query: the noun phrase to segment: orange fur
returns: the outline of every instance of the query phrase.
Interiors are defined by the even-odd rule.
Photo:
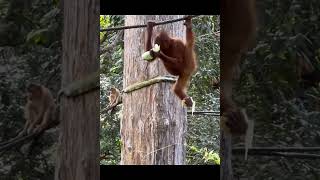
[[[161,31],[155,38],[155,44],[160,45],[160,52],[157,53],[150,50],[152,47],[151,42],[152,32],[155,22],[148,22],[147,30],[146,35],[146,42],[145,51],[151,51],[151,53],[154,58],[159,57],[162,61],[166,69],[170,74],[174,75],[179,76],[177,82],[173,85],[173,90],[178,97],[185,102],[188,107],[191,107],[193,103],[191,98],[186,94],[187,90],[191,76],[193,75],[197,68],[197,64],[196,57],[194,50],[194,34],[192,31],[191,16],[185,20],[186,30],[186,43],[179,39],[170,37],[165,31]]]
[[[245,133],[248,126],[243,114],[238,107],[232,100],[232,80],[238,76],[237,71],[240,63],[241,55],[247,51],[255,35],[256,21],[255,0],[249,0],[237,1],[229,0],[221,1],[222,5],[221,24],[221,71],[221,101],[220,105],[221,109],[221,114],[226,117],[224,122],[222,122],[228,130],[232,134],[236,134],[240,135]]]

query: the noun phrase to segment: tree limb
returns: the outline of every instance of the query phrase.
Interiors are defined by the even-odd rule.
[[[45,129],[39,132],[35,132],[27,135],[26,136],[16,137],[6,142],[1,143],[0,148],[0,152],[5,151],[11,148],[19,145],[29,141],[43,134],[46,130],[54,127],[58,125],[59,123],[60,122],[56,119]],[[60,111],[56,111],[57,114]],[[57,117],[59,116],[54,116]]]
[[[220,112],[218,111],[194,111],[193,114],[196,115],[207,115],[220,116]],[[192,114],[192,112],[190,111],[186,112],[189,114]]]
[[[123,90],[122,92],[126,93],[130,93],[131,92],[142,88],[145,87],[161,82],[170,82],[174,83],[177,79],[171,76],[158,76],[160,77],[156,77],[145,81],[135,83],[131,85],[130,85]]]
[[[83,79],[73,82],[69,85],[61,89],[58,94],[58,102],[60,101],[60,97],[63,95],[67,96],[68,97],[73,97],[78,96],[93,90],[101,88],[100,87],[100,72],[98,71],[89,75]]]
[[[122,104],[122,100],[118,101],[117,103],[107,107],[101,111],[101,114],[105,114],[106,113],[110,110],[114,109],[116,107],[120,104]]]
[[[127,26],[113,27],[99,30],[101,31],[99,32],[112,31],[125,29],[140,28],[147,27],[147,25],[145,24],[143,25],[137,25]],[[155,26],[160,25],[171,23],[184,20],[189,16],[186,16],[184,17],[171,20],[164,21],[156,23]],[[193,18],[201,15],[192,15],[191,17]]]
[[[261,152],[307,152],[320,151],[320,147],[280,147],[253,147],[248,149],[249,151],[258,153]],[[238,153],[244,153],[245,149],[243,148],[237,147],[239,148],[233,148],[232,152],[237,154]]]
[[[252,152],[248,151],[248,154],[254,156],[279,156],[293,158],[310,159],[316,159],[314,158],[320,159],[320,155],[316,154],[300,153],[293,153],[277,152],[262,152],[256,153],[258,152]]]
[[[166,75],[168,76],[160,76],[144,81],[135,83],[131,85],[130,85],[123,90],[121,91],[124,93],[129,93],[142,88],[158,83],[163,82],[169,82],[173,83],[177,80],[176,79],[174,76],[170,76]],[[206,115],[207,114],[213,114],[213,116],[220,116],[220,112],[218,111],[194,111],[193,114],[198,115],[202,115],[202,114]],[[122,101],[118,101],[117,103],[107,107],[103,110],[100,112],[103,114],[109,111],[109,110],[113,109],[117,106],[122,103]],[[191,110],[186,113],[191,114],[192,114]]]

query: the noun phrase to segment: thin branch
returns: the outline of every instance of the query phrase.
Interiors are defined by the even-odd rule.
[[[174,83],[176,80],[176,78],[171,76],[158,76],[160,77],[156,77],[145,81],[135,83],[131,85],[130,85],[123,90],[124,93],[129,93],[131,92],[142,88],[145,87],[161,82],[169,82]]]
[[[201,39],[202,37],[214,35],[215,36],[220,37],[220,31],[216,31],[218,32],[213,32],[205,34],[198,36],[197,35],[197,39]]]
[[[30,140],[34,139],[34,138],[39,136],[43,134],[45,131],[58,125],[60,123],[57,121],[53,121],[47,128],[39,132],[35,132],[27,135],[26,136],[16,137],[6,142],[2,143],[1,144],[0,148],[0,152],[5,151],[11,148],[19,145]]]
[[[194,110],[193,115],[205,115],[220,116],[220,112],[218,111],[195,111]],[[107,107],[101,111],[101,114],[104,114],[108,112],[108,111],[113,109],[119,105],[122,104],[122,101],[119,101],[115,104]],[[188,115],[193,113],[190,111],[187,112]]]
[[[29,134],[29,135],[17,138],[14,140],[0,147],[0,151],[4,151],[10,148],[20,144],[24,142],[25,141],[32,139],[38,135],[39,134],[41,133],[31,133],[33,134]]]
[[[287,153],[275,152],[274,151],[273,156],[280,156],[287,157],[296,158],[309,159],[313,159],[315,158],[320,159],[320,155],[316,154],[300,153]]]
[[[320,159],[320,155],[316,154],[300,153],[293,153],[277,152],[262,152],[256,153],[258,152],[252,152],[248,151],[248,154],[254,156],[277,156],[293,158],[310,159],[316,159],[314,158]]]
[[[316,154],[302,153],[305,152],[309,152],[320,151],[320,147],[285,147],[281,148],[273,147],[255,147],[253,148],[249,148],[248,150],[248,154],[254,156],[279,156],[293,158],[309,159],[320,158],[320,155]],[[232,148],[232,153],[236,155],[243,154],[245,153],[245,149],[243,148],[234,148],[233,150]],[[295,153],[297,152],[303,152],[301,153]]]
[[[113,109],[119,105],[122,104],[122,101],[118,101],[117,103],[107,107],[103,110],[102,109],[101,114],[104,114],[108,112],[108,111]]]
[[[124,29],[141,28],[146,27],[148,26],[145,24],[143,25],[137,25],[127,26],[113,27],[99,30],[101,31],[99,32],[112,31]],[[190,16],[186,16],[184,17],[171,20],[164,21],[156,23],[155,26],[160,25],[171,23],[184,20],[188,17]],[[201,15],[192,15],[191,17],[193,18]]]
[[[175,144],[171,144],[167,146],[162,147],[150,152],[145,154],[143,157],[144,160],[147,156],[148,156],[161,150],[172,147],[173,146],[182,144],[183,145],[182,143],[173,143]],[[140,151],[140,152],[144,153],[141,151]],[[137,152],[139,152],[138,150]]]
[[[0,143],[0,147],[1,147],[12,142],[18,140],[16,139],[22,138],[17,136],[7,141]]]
[[[214,35],[218,37],[220,37],[220,31],[216,31],[218,32],[213,32]]]
[[[207,115],[220,116],[220,112],[218,111],[194,111],[193,114],[196,115]],[[190,111],[186,112],[189,114],[192,114],[192,112]]]
[[[320,151],[320,147],[280,147],[255,147],[247,149],[252,152],[258,153],[263,152],[307,152]],[[234,153],[244,153],[245,149],[243,148],[233,148],[232,151]]]

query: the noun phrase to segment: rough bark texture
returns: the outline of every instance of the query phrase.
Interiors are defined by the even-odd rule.
[[[232,153],[232,139],[231,135],[228,135],[222,131],[221,130],[220,147],[221,166],[220,169],[220,180],[233,180],[232,161],[231,163]]]
[[[99,157],[100,150],[99,147],[99,91],[95,90],[79,96],[70,98],[61,98],[60,121],[60,132],[58,156],[58,160],[56,165],[55,180],[95,180],[100,178]],[[99,62],[98,58],[99,44],[99,15],[100,13],[99,0],[64,0],[64,22],[63,45],[62,80],[62,88],[74,81],[82,79],[99,70]]]
[[[185,133],[187,128],[186,109],[182,107],[181,102],[171,89],[173,84],[168,82],[161,82],[135,91],[124,95],[123,102],[123,117],[121,121],[121,137],[122,141],[121,158],[121,164],[136,164],[159,165],[178,165],[185,164]],[[169,74],[165,69],[161,61],[157,59],[150,63],[142,59],[141,56],[144,52],[145,28],[139,28],[137,29],[130,29],[125,31],[124,40],[124,88],[134,83],[150,79],[156,76]],[[146,24],[148,20],[160,21],[178,18],[183,16],[125,16],[125,26],[131,25]],[[182,21],[155,27],[153,37],[162,28],[166,30],[171,35],[185,39],[185,28]]]

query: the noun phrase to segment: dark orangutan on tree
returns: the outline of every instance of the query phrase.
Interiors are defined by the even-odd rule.
[[[245,116],[238,106],[232,101],[232,83],[233,79],[238,77],[238,71],[241,58],[241,55],[247,51],[255,35],[256,21],[255,0],[245,0],[241,1],[225,0],[222,2],[221,27],[221,75],[220,88],[221,86],[221,101],[220,105],[222,118],[221,119],[221,127],[234,135],[241,135],[246,133],[248,126]]]
[[[31,83],[33,84],[28,85],[27,90],[27,102],[24,109],[24,114],[26,121],[25,125],[23,129],[19,134],[18,136],[21,136],[25,134],[25,133],[29,134],[33,132],[39,132],[45,130],[49,126],[51,122],[55,120],[54,118],[54,114],[56,109],[56,105],[49,89],[41,85],[35,84]]]
[[[153,60],[158,57],[161,59],[166,69],[169,73],[173,75],[178,76],[178,79],[174,85],[173,90],[175,93],[182,101],[187,107],[191,107],[193,105],[193,101],[191,97],[187,95],[187,88],[189,84],[191,77],[196,70],[197,66],[196,58],[194,50],[194,34],[192,31],[192,26],[191,17],[188,17],[184,24],[186,27],[186,41],[185,43],[180,39],[170,37],[166,31],[162,31],[155,37],[154,44],[160,45],[160,51],[156,52],[151,49],[152,45],[151,41],[152,33],[155,22],[148,22],[147,25],[146,37],[145,50],[150,52]]]

